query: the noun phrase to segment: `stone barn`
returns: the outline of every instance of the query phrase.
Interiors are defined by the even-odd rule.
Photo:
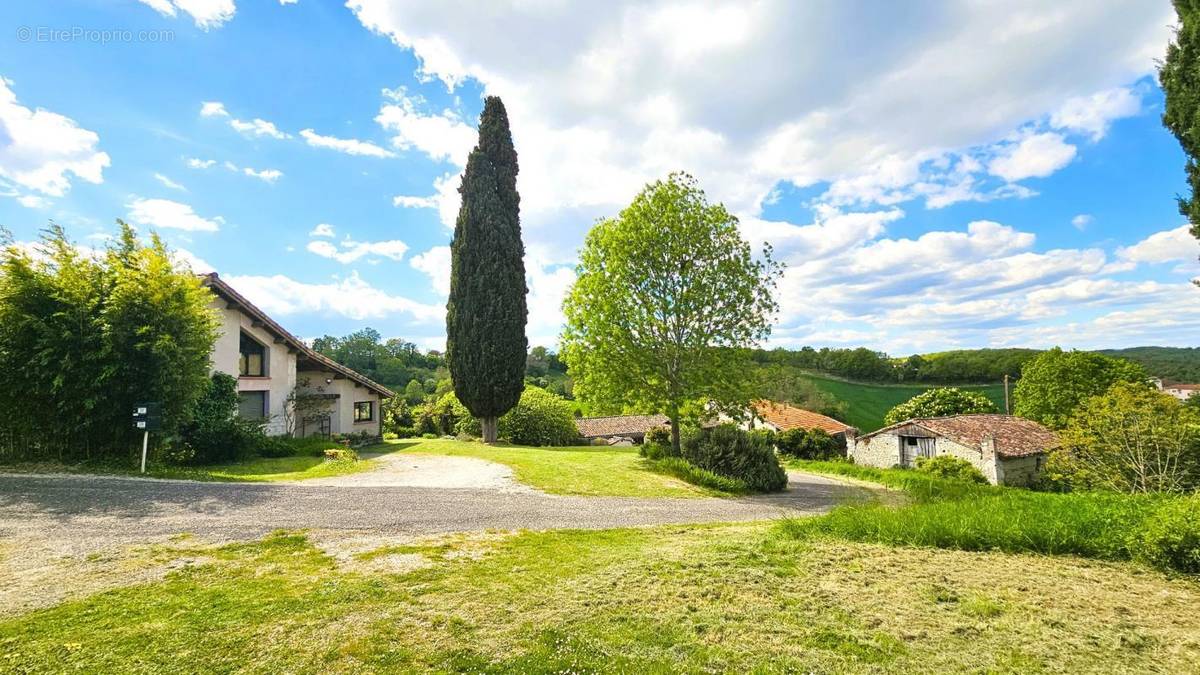
[[[1057,435],[1036,422],[1015,416],[992,414],[974,414],[932,418],[910,419],[858,437],[847,452],[857,464],[884,468],[914,466],[917,457],[931,457],[948,454],[964,459],[979,469],[991,483],[1026,486],[1033,483],[1042,470],[1047,452],[1058,445]]]

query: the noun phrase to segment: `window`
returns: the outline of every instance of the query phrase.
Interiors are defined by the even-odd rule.
[[[238,416],[247,419],[262,419],[266,418],[267,404],[267,397],[265,391],[244,391],[239,393]]]
[[[266,347],[244,333],[240,334],[239,376],[261,377],[265,375]]]
[[[373,421],[373,403],[370,401],[354,402],[354,422],[366,422]]]

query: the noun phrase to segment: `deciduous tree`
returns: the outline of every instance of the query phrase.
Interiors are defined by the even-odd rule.
[[[997,413],[996,405],[983,394],[952,387],[942,387],[928,390],[892,408],[884,417],[885,426],[916,418],[937,417],[964,414],[987,413]]]
[[[1148,378],[1143,368],[1133,362],[1109,357],[1093,352],[1072,351],[1068,352],[1056,347],[1038,355],[1024,365],[1014,391],[1015,402],[1014,411],[1016,415],[1037,421],[1053,429],[1063,429],[1080,405],[1090,397],[1102,394],[1117,382],[1133,382],[1148,386]]]
[[[778,310],[772,294],[782,266],[772,260],[768,246],[757,260],[737,229],[737,220],[720,204],[710,204],[692,176],[677,173],[647,186],[619,216],[601,221],[588,234],[577,269],[578,277],[564,304],[567,323],[562,338],[562,354],[575,381],[575,395],[598,409],[625,409],[664,413],[671,419],[673,447],[680,451],[679,422],[684,413],[710,403],[744,406],[754,393],[748,350],[769,334],[772,316]]]

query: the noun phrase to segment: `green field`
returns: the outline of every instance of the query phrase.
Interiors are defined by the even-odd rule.
[[[893,407],[929,389],[948,385],[898,385],[859,383],[812,374],[804,374],[806,378],[823,391],[846,403],[848,407],[845,421],[865,433],[882,427],[885,414]],[[1000,411],[1004,411],[1004,394],[1002,385],[954,385],[962,388],[981,392],[994,402]]]

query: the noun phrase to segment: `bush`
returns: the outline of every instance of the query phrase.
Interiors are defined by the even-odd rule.
[[[436,439],[440,438],[438,434],[434,433],[425,433],[420,436],[424,439],[430,439],[428,440]]]
[[[518,445],[539,446],[572,446],[579,438],[571,404],[564,399],[537,387],[527,386],[516,406],[499,419],[498,436]],[[479,421],[471,416],[453,393],[448,393],[438,402],[440,419],[454,420],[445,433],[475,437],[481,436]]]
[[[776,435],[775,444],[781,454],[800,459],[815,460],[824,460],[841,456],[845,454],[837,440],[821,429],[801,429],[797,428],[784,431]]]
[[[308,436],[310,437],[296,438],[280,439],[291,447],[293,455],[309,456],[318,457],[322,456],[325,449],[343,447],[339,442],[319,436]]]
[[[727,424],[689,434],[683,443],[683,458],[700,468],[744,482],[749,490],[761,492],[778,491],[787,486],[787,476],[772,448],[753,438],[749,433],[734,426]]]
[[[1159,508],[1143,525],[1140,533],[1130,545],[1134,557],[1161,569],[1172,569],[1191,574],[1200,574],[1200,493],[1169,501]]]
[[[675,452],[671,441],[671,433],[669,428],[661,427],[655,427],[648,431],[639,450],[641,456],[654,460],[670,457],[679,457],[679,454]]]
[[[652,428],[647,431],[643,443],[664,446],[671,446],[671,431],[669,427],[662,426]]]
[[[884,424],[891,425],[910,419],[928,417],[936,417],[962,414],[989,413],[997,412],[995,404],[982,393],[964,390],[952,387],[941,387],[928,390],[894,407],[885,415]]]
[[[751,436],[756,441],[773,448],[777,447],[779,440],[779,435],[774,430],[768,429],[755,429],[748,432]]]
[[[197,465],[233,462],[256,454],[267,438],[258,423],[237,417],[238,395],[236,379],[228,374],[217,372],[210,377],[200,397],[192,409],[191,421],[181,428],[179,438],[164,451],[165,459],[171,463]]]
[[[966,460],[950,455],[941,455],[933,457],[917,457],[916,462],[916,471],[929,474],[942,478],[981,484],[985,484],[989,481],[976,467]]]
[[[748,492],[748,487],[744,481],[720,475],[708,470],[696,466],[681,457],[664,457],[651,463],[651,469],[657,472],[667,474],[695,485],[725,492],[737,494]]]
[[[386,432],[382,434],[382,439],[385,441],[389,441],[398,440],[399,436],[394,432]]]
[[[394,436],[401,439],[418,437],[420,435],[417,428],[413,426],[398,426],[394,428]]]
[[[290,457],[297,454],[297,447],[285,439],[263,435],[255,450],[257,455],[261,457],[270,458]]]
[[[357,454],[353,449],[344,447],[329,448],[324,451],[324,456],[327,461],[346,461],[350,462],[357,461],[359,458]]]

